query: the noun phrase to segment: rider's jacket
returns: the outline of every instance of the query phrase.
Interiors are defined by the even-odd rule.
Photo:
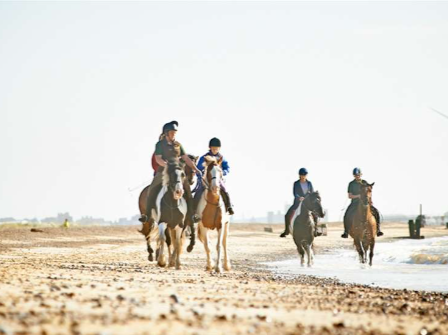
[[[306,195],[302,189],[301,185],[300,184],[300,180],[294,182],[293,189],[293,193],[295,198],[303,197],[307,196]],[[306,181],[308,185],[308,193],[310,193],[314,192],[314,189],[312,184],[310,181]]]
[[[224,157],[221,153],[219,153],[215,155],[214,156],[212,152],[208,152],[208,153],[202,156],[199,160],[198,164],[198,168],[203,174],[205,171],[205,159],[208,155],[209,156],[216,158],[218,160],[222,159],[222,169],[224,176],[227,176],[230,172],[230,168],[229,163]]]
[[[348,188],[348,193],[350,193],[353,195],[360,195],[361,191],[361,185],[367,183],[365,180],[360,180],[359,182],[355,179],[349,183]],[[356,198],[351,200],[353,202],[355,202],[359,200],[360,199]]]
[[[176,141],[169,143],[166,138],[161,139],[156,145],[155,151],[154,155],[161,155],[163,160],[167,161],[171,159],[179,158],[181,156],[185,155],[185,151],[180,143]],[[158,172],[162,172],[163,171],[163,167],[158,167]]]

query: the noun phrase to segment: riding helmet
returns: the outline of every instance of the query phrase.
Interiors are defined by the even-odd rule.
[[[177,131],[178,129],[178,122],[176,121],[172,121],[168,123],[166,123],[163,127],[163,133],[165,133],[169,131],[173,130]]]
[[[357,167],[353,169],[353,175],[361,175],[361,169]]]
[[[307,169],[305,168],[301,168],[299,171],[299,175],[307,175],[308,173]]]
[[[212,138],[209,143],[209,147],[221,147],[221,141],[217,138]]]

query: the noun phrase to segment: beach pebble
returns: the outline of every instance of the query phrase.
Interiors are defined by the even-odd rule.
[[[174,304],[175,302],[176,304],[180,302],[180,301],[177,295],[173,294],[169,296],[171,297],[170,298]]]

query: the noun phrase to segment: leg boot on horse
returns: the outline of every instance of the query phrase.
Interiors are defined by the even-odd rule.
[[[293,205],[289,208],[285,216],[285,231],[279,236],[282,238],[283,238],[290,234],[290,230],[292,218],[294,216],[295,212],[298,208],[300,203],[298,198],[297,197],[294,201]]]
[[[317,237],[322,235],[322,232],[318,230],[318,215],[314,212],[312,212],[312,216],[314,224],[314,237]]]
[[[234,211],[232,206],[229,194],[225,189],[221,187],[220,192],[227,211],[230,215],[234,215]]]
[[[377,231],[376,233],[378,237],[382,236],[385,234],[381,231],[380,226],[380,215],[378,209],[376,209],[372,204],[371,206],[371,211],[373,216],[375,217],[377,225]]]
[[[187,251],[190,252],[192,251],[195,244],[195,230],[194,223],[199,221],[199,219],[195,213],[194,199],[193,199],[190,188],[189,184],[188,183],[184,185],[185,193],[184,192],[184,197],[187,203],[187,212],[186,217],[184,222],[186,227],[189,226],[191,229],[190,243],[187,248]]]
[[[344,216],[344,233],[340,236],[343,238],[348,238],[348,234],[350,229],[350,225],[354,215],[354,211],[356,210],[356,205],[359,203],[356,201],[352,201],[348,208],[347,208],[346,212]]]

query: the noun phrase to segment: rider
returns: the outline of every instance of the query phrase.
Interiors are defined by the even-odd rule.
[[[218,160],[222,159],[221,167],[224,175],[225,176],[229,174],[230,168],[227,160],[223,156],[220,152],[221,145],[221,141],[217,138],[212,138],[209,142],[209,151],[204,155],[200,159],[197,166],[203,174],[205,170],[205,157],[208,156],[214,157]],[[220,193],[222,197],[227,211],[230,215],[234,215],[234,211],[231,202],[229,194],[227,191],[223,181],[220,181]],[[198,205],[204,189],[201,182],[201,186],[195,194],[194,199],[195,211]]]
[[[152,216],[152,210],[155,209],[157,196],[162,188],[163,176],[164,167],[167,165],[167,161],[171,159],[182,158],[186,164],[192,168],[198,174],[202,174],[196,166],[186,154],[181,144],[175,139],[178,128],[178,121],[173,121],[164,125],[162,134],[160,137],[160,141],[156,144],[155,157],[158,167],[156,173],[148,191],[146,210],[146,214],[142,214],[139,220],[144,223],[148,222],[152,224],[155,220]],[[186,220],[196,219],[192,217],[193,209],[193,202],[190,187],[187,180],[185,181],[184,188],[184,197],[187,202],[187,213]]]
[[[290,225],[293,217],[300,204],[305,198],[307,194],[315,192],[313,186],[311,182],[307,180],[307,176],[308,172],[306,168],[300,168],[299,173],[299,180],[295,182],[293,186],[294,202],[287,212],[285,216],[285,231],[279,237],[285,237],[290,234]],[[313,213],[313,219],[316,225],[317,223],[317,218]],[[318,235],[317,231],[317,227],[315,227],[315,235]]]
[[[365,180],[361,179],[362,173],[360,168],[354,168],[353,172],[354,180],[349,183],[348,190],[348,196],[350,200],[351,198],[351,203],[347,209],[344,218],[344,233],[340,236],[343,238],[348,238],[348,234],[350,227],[350,223],[358,204],[360,198],[361,188],[361,184],[367,183]],[[380,229],[380,219],[379,212],[372,204],[370,205],[372,214],[375,218],[377,223],[377,236],[382,236],[383,234]]]

